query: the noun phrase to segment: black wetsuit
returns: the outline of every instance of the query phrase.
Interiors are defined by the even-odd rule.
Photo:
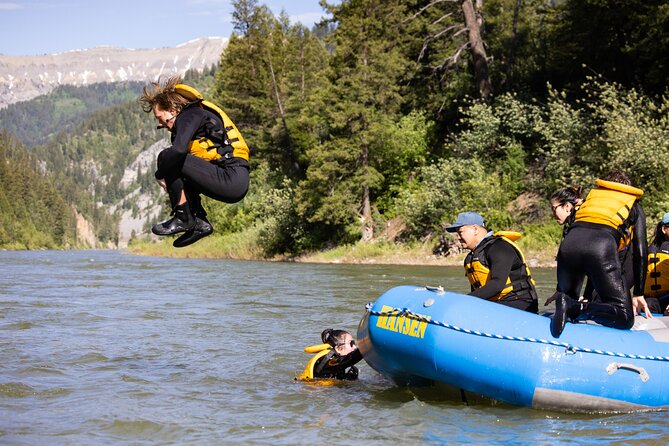
[[[507,278],[514,283],[521,283],[520,287],[514,285],[514,290],[497,302],[505,305],[534,313],[538,313],[538,304],[536,290],[526,277],[526,266],[518,253],[511,244],[498,237],[486,236],[473,251],[468,254],[465,260],[465,265],[470,264],[472,258],[484,259],[484,264],[490,270],[489,277],[485,285],[478,287],[472,285],[470,295],[489,300],[493,299],[507,287]]]
[[[362,359],[362,355],[359,349],[357,349],[343,356],[331,351],[327,354],[317,360],[313,372],[315,378],[332,378],[346,380],[355,380],[358,376],[358,370],[354,365]]]
[[[630,245],[617,252],[620,259],[623,273],[628,289],[634,285],[634,268],[633,255],[634,245],[632,242]],[[599,296],[597,292],[595,292],[591,281],[587,280],[584,292],[583,290],[583,295],[585,299],[592,302],[596,302],[599,300]]]
[[[171,138],[172,146],[162,151],[158,156],[156,178],[165,180],[173,209],[178,204],[182,191],[184,191],[194,213],[198,216],[204,212],[200,203],[200,194],[227,203],[233,203],[241,200],[246,194],[249,184],[249,165],[247,161],[241,158],[231,157],[211,162],[188,153],[190,142],[201,137],[205,136],[205,125],[212,117],[222,129],[223,125],[219,117],[209,111],[196,106],[187,106],[177,116],[173,125]]]
[[[595,302],[589,303],[582,313],[582,318],[593,320],[603,325],[621,329],[630,329],[634,322],[634,317],[631,297],[629,292],[630,286],[625,278],[618,247],[620,236],[618,231],[608,225],[576,221],[571,226],[558,251],[557,278],[558,282],[557,289],[574,299],[578,299],[579,289],[585,275],[596,294]],[[643,295],[647,261],[646,231],[645,214],[642,207],[635,201],[627,220],[633,227],[633,238],[630,252],[633,276],[633,291],[635,296]]]

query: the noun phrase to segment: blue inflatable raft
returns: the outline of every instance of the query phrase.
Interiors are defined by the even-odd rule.
[[[401,286],[389,290],[367,307],[367,311],[358,328],[358,343],[365,360],[371,367],[394,380],[399,385],[434,382],[511,404],[535,408],[575,412],[622,412],[645,410],[665,410],[669,408],[669,328],[666,316],[649,319],[638,317],[633,330],[619,330],[587,323],[567,324],[560,338],[553,338],[550,332],[550,318],[525,312],[470,296],[427,287]]]

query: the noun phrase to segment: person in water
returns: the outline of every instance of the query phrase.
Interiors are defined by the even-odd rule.
[[[140,99],[144,111],[153,114],[160,127],[168,129],[171,135],[171,146],[158,154],[155,177],[162,188],[168,192],[174,217],[152,227],[152,233],[162,236],[184,233],[172,243],[176,247],[185,247],[212,233],[213,229],[201,204],[201,194],[226,203],[236,203],[245,197],[249,186],[249,149],[235,126],[220,108],[204,100],[197,90],[182,83],[177,75],[168,79],[162,84],[155,82],[144,89]]]
[[[624,172],[614,171],[604,178],[596,180],[595,185],[575,214],[574,221],[559,248],[557,262],[557,290],[553,297],[556,304],[556,310],[551,323],[551,332],[555,338],[560,336],[567,321],[575,321],[579,319],[588,319],[613,328],[628,329],[632,327],[637,308],[642,308],[650,318],[650,312],[643,296],[647,257],[645,214],[638,200],[643,195],[643,191],[632,186],[629,178]],[[625,280],[618,251],[622,241],[632,232],[633,249],[634,297],[630,296],[629,287]],[[597,296],[596,302],[577,302],[579,290],[584,277],[591,281]]]
[[[656,227],[654,237],[648,248],[648,270],[644,290],[644,295],[652,312],[657,313],[663,313],[667,316],[667,309],[669,305],[669,211],[662,218]]]
[[[538,313],[538,303],[535,285],[523,254],[512,239],[516,239],[521,235],[517,233],[494,233],[486,229],[482,216],[474,212],[465,212],[459,214],[455,223],[445,229],[449,232],[456,233],[461,245],[470,250],[464,261],[465,273],[470,282],[471,288],[469,295],[500,303],[515,308],[534,313]]]
[[[348,331],[329,329],[324,330],[321,334],[322,344],[317,345],[305,348],[306,353],[315,353],[305,368],[304,372],[298,377],[299,379],[332,378],[343,380],[356,380],[358,377],[358,369],[354,366],[363,358],[353,337]]]

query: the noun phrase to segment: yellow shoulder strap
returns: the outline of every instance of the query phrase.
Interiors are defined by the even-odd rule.
[[[317,353],[321,351],[330,349],[331,347],[329,344],[325,343],[322,344],[314,345],[307,347],[304,348],[304,352],[307,353]]]
[[[515,241],[519,239],[523,236],[522,233],[514,231],[498,231],[493,234],[495,236],[500,236],[505,238],[511,241]]]
[[[309,361],[305,367],[303,373],[296,377],[299,380],[314,379],[314,368],[317,361],[322,357],[328,354],[331,348],[330,344],[321,344],[316,346],[306,347],[305,352],[309,353],[313,353],[316,351],[306,351],[309,349],[325,346],[327,346],[327,348],[319,350],[316,353]]]
[[[203,99],[203,96],[194,88],[185,84],[177,84],[175,87],[175,91],[189,101],[194,101],[199,99]]]
[[[644,191],[635,187],[614,182],[600,179],[595,179],[595,185],[601,187],[612,190],[614,190],[633,195],[639,197],[643,195]]]

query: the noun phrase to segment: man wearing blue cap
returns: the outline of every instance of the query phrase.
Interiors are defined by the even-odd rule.
[[[474,212],[464,212],[459,214],[455,223],[445,229],[449,232],[456,233],[462,246],[470,250],[464,261],[465,273],[470,282],[471,288],[470,295],[497,302],[509,306],[534,313],[538,312],[537,294],[531,274],[522,253],[513,240],[519,238],[521,234],[508,232],[504,233],[494,233],[486,229],[482,216]]]

